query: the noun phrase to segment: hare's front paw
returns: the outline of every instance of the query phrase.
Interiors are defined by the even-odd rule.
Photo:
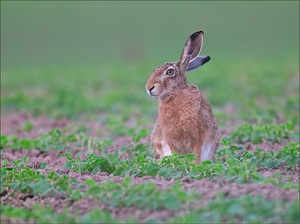
[[[169,146],[166,142],[167,141],[162,140],[162,141],[154,143],[153,146],[154,146],[155,156],[156,159],[161,159],[165,156],[168,156],[172,154],[172,152]]]
[[[162,144],[163,157],[164,156],[168,156],[172,154],[170,146],[164,141],[163,140],[161,144]]]

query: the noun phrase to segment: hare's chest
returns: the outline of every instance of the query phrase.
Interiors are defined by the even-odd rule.
[[[190,139],[194,135],[198,133],[199,126],[198,122],[199,118],[199,114],[198,110],[195,106],[195,104],[189,104],[189,102],[173,102],[169,104],[159,105],[159,116],[161,123],[162,127],[162,131],[165,137],[171,138],[175,141],[181,139]]]

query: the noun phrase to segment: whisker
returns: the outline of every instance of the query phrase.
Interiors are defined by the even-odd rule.
[[[143,94],[139,94],[137,102],[138,106],[139,104],[143,113],[147,113],[149,112],[151,114],[155,111],[157,110],[157,100],[151,97],[145,92]]]

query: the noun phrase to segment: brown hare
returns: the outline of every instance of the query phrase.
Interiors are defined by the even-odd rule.
[[[195,85],[189,85],[185,73],[191,71],[195,70],[210,60],[210,56],[198,56],[203,44],[204,35],[204,31],[199,31],[192,34],[187,41],[182,52],[179,62],[168,62],[163,65],[156,67],[153,72],[146,85],[146,90],[149,95],[158,99],[158,117],[155,126],[151,135],[151,142],[155,151],[155,158],[160,159],[175,152],[180,155],[184,155],[188,153],[194,153],[197,157],[197,163],[206,160],[213,160],[215,152],[219,144],[220,138],[220,134],[218,128],[216,119],[209,104]]]

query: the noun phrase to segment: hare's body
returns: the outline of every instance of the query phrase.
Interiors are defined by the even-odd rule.
[[[155,148],[155,155],[157,159],[171,154],[171,152],[176,152],[180,155],[184,155],[188,153],[195,153],[199,160],[213,160],[214,152],[218,145],[220,137],[219,134],[216,119],[211,120],[210,115],[212,113],[211,108],[196,86],[190,85],[169,96],[164,99],[160,99],[158,105],[159,117],[156,122],[156,124],[151,136],[151,142]],[[168,108],[178,108],[178,110],[171,110]]]
[[[169,155],[173,152],[177,152],[180,156],[189,153],[195,153],[199,162],[208,159],[213,160],[214,155],[219,143],[220,137],[216,120],[213,114],[210,106],[197,87],[193,85],[188,85],[185,72],[191,66],[192,69],[199,67],[209,60],[201,58],[197,61],[190,61],[197,55],[201,48],[202,43],[199,39],[200,32],[192,35],[189,39],[179,62],[175,63],[170,62],[158,67],[153,71],[152,75],[148,81],[146,87],[147,91],[150,95],[158,98],[158,118],[151,136],[151,142],[154,147],[155,153],[155,157],[160,159],[165,156]],[[196,55],[194,55],[196,50]]]

